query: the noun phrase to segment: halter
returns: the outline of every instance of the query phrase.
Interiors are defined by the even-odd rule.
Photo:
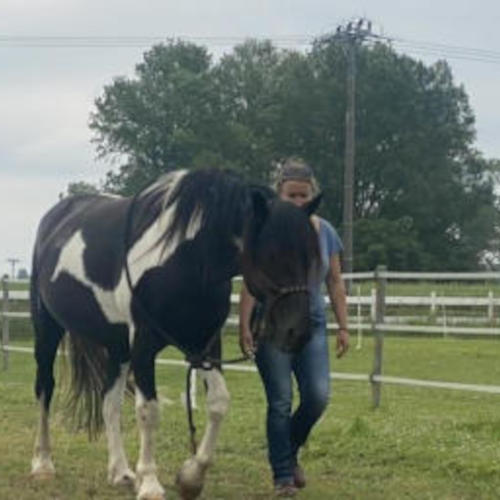
[[[293,285],[291,286],[277,287],[277,292],[267,304],[260,302],[260,307],[256,309],[255,316],[251,322],[252,324],[252,332],[255,339],[258,339],[261,333],[262,326],[262,322],[264,318],[264,310],[271,311],[275,307],[277,302],[285,296],[298,293],[304,293],[309,294],[309,288],[305,285]]]
[[[287,286],[279,288],[279,292],[278,296],[281,297],[281,296],[296,293],[305,292],[309,292],[308,286],[304,285],[293,285],[291,286]]]
[[[305,284],[296,284],[283,286],[279,286],[261,270],[257,268],[250,270],[252,275],[257,275],[257,280],[253,280],[263,283],[264,288],[270,291],[272,295],[270,301],[264,306],[270,311],[280,299],[288,295],[300,293],[305,293],[309,294],[309,287]],[[260,320],[262,320],[261,316]]]
[[[303,293],[309,294],[309,288],[305,285],[294,285],[290,286],[278,287],[277,292],[271,299],[271,300],[267,306],[268,310],[270,311],[275,307],[276,303],[284,297],[290,295],[294,294]]]

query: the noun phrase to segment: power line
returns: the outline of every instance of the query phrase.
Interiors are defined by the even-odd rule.
[[[277,45],[292,47],[309,47],[316,41],[326,37],[317,37],[310,35],[292,35],[264,36],[197,36],[181,35],[159,36],[96,36],[92,35],[72,36],[16,35],[0,35],[0,48],[10,48],[27,49],[31,48],[44,49],[52,49],[56,48],[67,49],[80,48],[84,49],[101,48],[147,48],[154,44],[165,42],[169,40],[179,40],[203,44],[213,47],[231,47],[249,39],[268,40]],[[388,42],[398,49],[409,53],[490,64],[500,64],[500,52],[483,49],[430,42],[410,40],[398,37],[379,36],[372,33],[366,39],[373,42],[380,41]]]
[[[460,46],[456,46],[447,44],[409,40],[403,38],[386,36],[372,35],[372,43],[381,40],[390,43],[393,47],[405,52],[422,55],[428,55],[437,56],[443,58],[458,59],[493,64],[500,64],[500,52],[490,50]]]
[[[38,36],[2,35],[0,39],[0,45],[12,48],[103,48],[112,47],[139,48],[171,40],[181,40],[208,44],[214,46],[230,46],[243,42],[248,39],[269,40],[277,43],[299,45],[311,45],[315,37],[304,35],[290,35],[270,37],[260,36],[256,37],[228,36],[185,36],[181,35],[159,36]]]
[[[400,39],[387,39],[391,44],[400,50],[410,53],[424,55],[430,55],[444,58],[464,60],[492,64],[500,64],[500,52],[490,51],[479,49],[456,47],[439,44],[421,43],[408,41]]]
[[[423,50],[416,48],[408,47],[404,47],[404,52],[409,54],[426,56],[435,56],[442,59],[451,59],[482,63],[496,65],[500,65],[500,58],[496,59],[481,58],[452,54],[444,52],[428,50]]]
[[[445,44],[430,42],[417,41],[413,40],[407,40],[403,38],[393,37],[387,39],[394,42],[417,47],[425,48],[429,48],[435,50],[441,50],[449,52],[459,52],[464,54],[469,53],[472,55],[484,56],[488,57],[500,57],[500,52],[483,49],[473,48],[461,46],[457,46]]]

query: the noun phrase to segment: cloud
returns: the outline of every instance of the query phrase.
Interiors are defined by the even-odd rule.
[[[17,169],[20,164],[35,163],[41,160],[49,150],[57,154],[58,149],[77,144],[81,146],[82,140],[90,137],[87,123],[90,104],[89,97],[85,90],[69,86],[51,84],[51,85],[4,87],[2,91],[4,102],[2,106],[2,121],[0,125],[0,144],[3,151],[10,151],[12,167]]]

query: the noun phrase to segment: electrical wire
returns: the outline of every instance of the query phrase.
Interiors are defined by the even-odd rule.
[[[0,48],[60,48],[64,49],[83,48],[146,48],[152,45],[170,40],[178,40],[204,44],[210,47],[232,47],[251,38],[262,41],[268,40],[279,46],[294,47],[310,47],[317,38],[310,35],[254,36],[190,36],[182,35],[160,36],[46,36],[24,35],[0,35]],[[410,40],[398,37],[393,37],[371,34],[366,37],[367,42],[383,41],[389,43],[397,50],[409,53],[470,61],[491,64],[500,64],[500,52],[490,50],[430,42]]]

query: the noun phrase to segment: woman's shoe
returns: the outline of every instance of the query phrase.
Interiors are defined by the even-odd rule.
[[[277,482],[279,483],[275,483],[274,488],[274,492],[276,497],[291,497],[295,496],[298,490],[294,483],[293,482],[281,483]]]
[[[306,480],[304,471],[301,466],[297,464],[294,469],[294,486],[297,488],[301,489],[305,487],[306,485]]]

